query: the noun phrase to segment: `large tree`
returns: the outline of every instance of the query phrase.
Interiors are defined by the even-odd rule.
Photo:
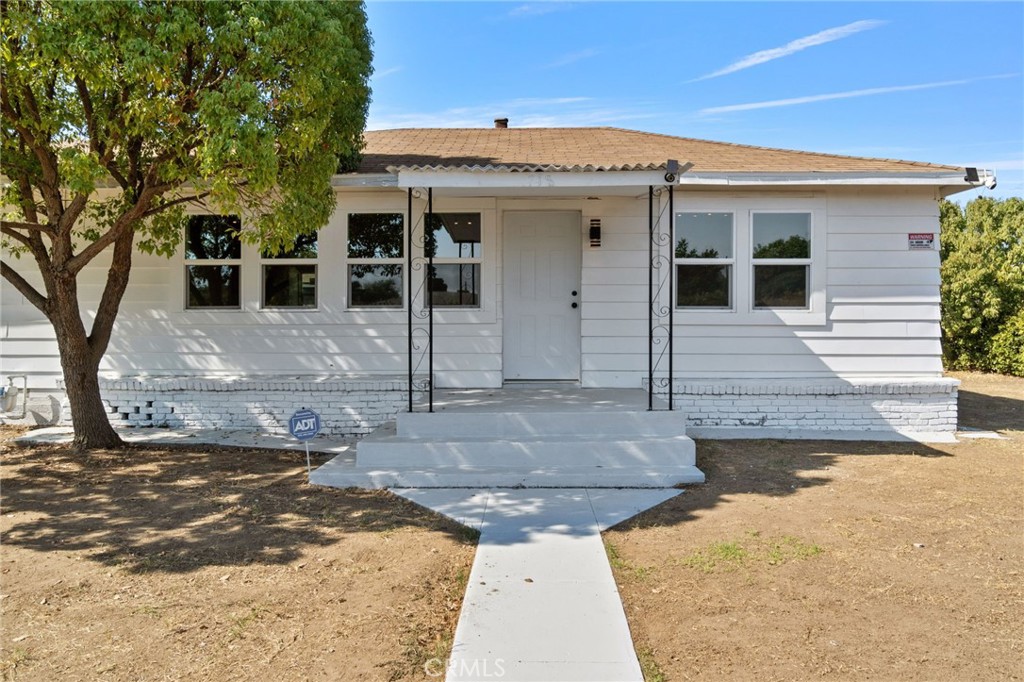
[[[55,331],[78,448],[111,447],[121,443],[104,413],[97,376],[129,278],[133,250],[172,256],[182,238],[188,203],[201,202],[214,211],[243,215],[241,239],[278,251],[326,223],[335,205],[329,178],[359,157],[368,104],[372,49],[361,2],[232,2],[3,0],[0,5],[2,137],[4,277],[49,319]],[[107,252],[105,285],[90,326],[86,324],[76,282],[85,267]],[[18,269],[34,261],[34,273]]]

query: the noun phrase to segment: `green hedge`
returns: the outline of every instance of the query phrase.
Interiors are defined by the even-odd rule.
[[[968,203],[965,209],[944,199],[941,203],[941,236],[942,280],[941,284],[942,338],[945,365],[949,369],[965,369],[996,372],[1024,376],[1024,200],[1017,198],[1002,199],[978,198]]]

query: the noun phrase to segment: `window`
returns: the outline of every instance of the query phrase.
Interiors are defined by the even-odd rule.
[[[318,255],[317,233],[298,236],[292,248],[276,255],[263,251],[262,256],[262,308],[317,308],[317,266],[315,261]]]
[[[354,308],[368,307],[391,308],[401,308],[403,304],[403,268],[404,219],[402,213],[366,213],[348,215],[348,306]]]
[[[677,307],[731,309],[733,304],[734,234],[734,219],[732,213],[699,212],[701,213],[676,213],[674,254],[676,273],[676,303]]]
[[[241,246],[238,236],[242,225],[238,216],[206,215],[196,215],[189,218],[185,238],[186,309],[220,308],[225,309],[240,308]]]
[[[430,216],[431,220],[424,249],[426,258],[433,257],[433,265],[428,268],[425,290],[429,293],[434,307],[479,307],[481,283],[481,215],[477,213],[435,213]]]
[[[807,309],[810,303],[811,232],[812,222],[810,213],[767,213],[753,212],[752,217],[753,297],[754,308],[784,308]]]

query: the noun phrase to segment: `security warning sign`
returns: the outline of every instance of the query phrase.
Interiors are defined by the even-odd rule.
[[[908,233],[908,250],[934,250],[935,246],[935,233]]]

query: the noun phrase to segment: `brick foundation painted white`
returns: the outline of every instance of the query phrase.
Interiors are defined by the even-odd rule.
[[[863,378],[804,380],[677,380],[674,384],[674,408],[685,417],[689,434],[705,438],[789,438],[900,439],[905,436],[920,440],[941,440],[957,431],[957,380],[948,378],[918,379]],[[111,423],[117,426],[254,429],[270,433],[288,433],[288,418],[297,409],[308,406],[321,414],[326,435],[365,435],[406,408],[408,399],[406,379],[391,377],[269,377],[205,378],[170,377],[101,379],[101,390]],[[71,423],[65,398],[62,423]]]
[[[299,408],[311,408],[321,415],[324,434],[339,436],[367,434],[408,406],[407,381],[399,378],[283,377],[266,376],[238,378],[197,378],[175,377],[100,379],[101,392],[111,423],[117,426],[196,428],[253,429],[268,433],[288,434],[288,419]],[[63,421],[70,424],[70,415],[66,414]]]
[[[673,386],[674,408],[686,414],[687,423],[695,435],[706,437],[741,437],[745,431],[753,438],[758,433],[788,437],[811,437],[816,433],[833,435],[837,432],[848,432],[849,438],[859,433],[871,438],[883,434],[952,434],[957,428],[957,379],[910,379],[862,378],[848,379],[746,381],[740,380],[676,380]]]

